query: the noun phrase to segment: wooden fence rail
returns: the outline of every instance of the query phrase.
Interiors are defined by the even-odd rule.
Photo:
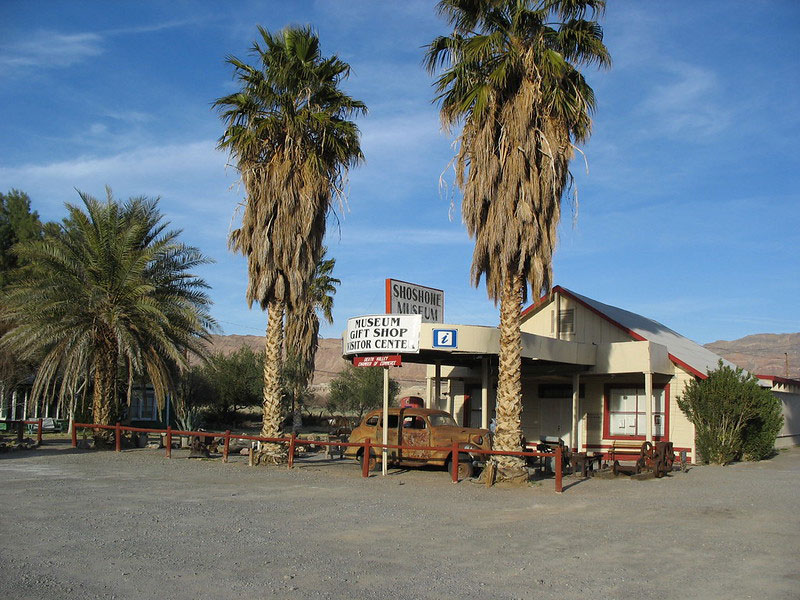
[[[74,423],[72,431],[72,448],[77,447],[77,429],[110,430],[115,431],[115,451],[121,452],[121,435],[122,431],[161,434],[165,435],[165,458],[171,458],[172,436],[223,438],[223,463],[228,461],[229,448],[231,439],[257,441],[267,443],[288,444],[288,467],[293,469],[297,445],[333,446],[338,447],[361,447],[365,457],[369,457],[372,448],[381,453],[383,449],[420,450],[418,446],[410,446],[374,443],[368,438],[363,442],[353,443],[349,442],[316,440],[303,444],[298,444],[298,439],[294,433],[287,437],[275,438],[231,433],[230,429],[223,432],[195,431],[174,430],[170,427],[158,429],[124,426],[118,422],[114,425],[106,425]],[[528,457],[555,457],[555,491],[559,493],[563,492],[562,470],[562,449],[557,446],[553,452],[487,450],[475,448],[466,449],[454,444],[448,447],[425,447],[426,451],[449,452],[453,466],[452,470],[452,482],[458,482],[458,453]],[[369,460],[362,460],[362,477],[369,477]],[[41,418],[39,434],[41,438]]]

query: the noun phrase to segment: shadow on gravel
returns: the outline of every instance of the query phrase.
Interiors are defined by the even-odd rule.
[[[69,448],[59,447],[46,447],[42,447],[26,450],[16,450],[0,453],[0,460],[32,458],[47,456],[51,457],[90,453],[96,451],[67,447]]]

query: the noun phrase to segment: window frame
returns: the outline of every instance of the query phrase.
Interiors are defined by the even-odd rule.
[[[631,388],[644,390],[644,385],[637,383],[616,383],[604,385],[604,396],[603,429],[603,439],[618,440],[646,440],[646,432],[640,435],[612,435],[610,431],[611,419],[610,403],[611,397],[611,390]],[[654,429],[653,441],[669,441],[670,405],[670,385],[668,384],[653,384],[653,391],[659,390],[663,390],[664,398],[664,408],[663,412],[652,412],[653,416],[663,414],[663,435],[655,435],[655,427]],[[636,415],[640,414],[638,410],[638,393],[637,398]],[[634,414],[629,411],[625,411],[625,414]]]

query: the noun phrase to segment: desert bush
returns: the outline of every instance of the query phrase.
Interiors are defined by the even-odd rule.
[[[383,369],[379,367],[355,367],[349,364],[339,375],[330,382],[330,395],[327,407],[331,413],[339,413],[358,414],[359,421],[365,412],[381,406],[383,395]],[[392,405],[401,386],[396,381],[390,378],[389,383],[389,400]]]
[[[775,401],[779,403],[777,409],[780,413],[780,404],[770,392],[760,387],[757,378],[744,372],[741,368],[731,368],[720,361],[716,370],[708,372],[706,380],[692,380],[685,388],[683,396],[678,398],[678,405],[695,427],[697,452],[703,462],[726,464],[741,457],[746,453],[754,458],[762,458],[768,456],[774,446],[775,439],[783,421],[782,415],[775,415]]]

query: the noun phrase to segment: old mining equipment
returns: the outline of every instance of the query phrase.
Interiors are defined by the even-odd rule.
[[[561,447],[562,459],[562,474],[568,474],[572,460],[572,453],[561,438],[554,436],[546,436],[539,439],[541,440],[536,446],[536,451],[544,453],[554,453],[557,447]],[[535,457],[528,460],[530,465],[539,469],[540,472],[555,473],[555,457]]]
[[[671,471],[675,460],[675,456],[672,442],[660,441],[653,444],[647,440],[640,445],[621,442],[615,442],[609,453],[609,460],[612,464],[612,470],[615,475],[621,473],[638,474],[644,471],[651,471],[657,479]],[[633,463],[621,466],[620,462]]]

